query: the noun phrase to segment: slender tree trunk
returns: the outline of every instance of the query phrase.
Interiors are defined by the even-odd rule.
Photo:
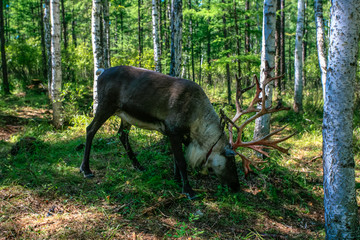
[[[66,0],[61,0],[61,4],[62,22],[63,38],[64,45],[64,49],[67,50],[68,45],[67,36],[67,25],[65,11],[64,1]]]
[[[208,73],[207,80],[209,85],[213,85],[212,78],[211,61],[211,33],[210,26],[211,22],[210,17],[207,21],[207,57],[208,69]],[[209,12],[210,10],[211,4],[211,0],[209,0],[208,7]]]
[[[138,44],[139,60],[139,67],[143,66],[142,65],[141,63],[142,59],[142,36],[141,19],[141,0],[138,0]]]
[[[73,43],[76,49],[77,45],[77,39],[75,30],[76,24],[76,18],[74,12],[74,8],[72,8],[72,37]]]
[[[50,8],[51,14],[50,12],[51,22],[51,43],[52,75],[51,94],[53,113],[53,123],[56,128],[61,128],[63,120],[62,119],[62,112],[61,91],[62,77],[61,66],[61,62],[60,39],[61,34],[60,13],[60,5],[59,0],[50,0]]]
[[[111,67],[110,54],[110,26],[109,9],[109,5],[108,0],[102,0],[103,18],[103,36],[104,40],[101,42],[103,42],[104,60],[104,66],[105,68],[109,68]]]
[[[300,113],[303,111],[302,103],[303,93],[303,86],[302,71],[303,67],[302,60],[302,45],[304,29],[304,4],[305,6],[304,0],[299,0],[298,3],[298,15],[296,33],[295,45],[294,62],[295,77],[294,82],[295,82],[294,95],[294,102],[293,107],[295,112]]]
[[[176,76],[176,77],[180,76],[181,67],[182,41],[182,1],[180,0],[172,0],[171,9],[171,54],[170,71],[170,75],[172,76]]]
[[[225,0],[221,0],[224,5],[224,9],[223,11],[224,13],[222,17],[223,23],[223,33],[225,44],[224,42],[225,52],[228,52],[229,48],[229,42],[227,38],[227,28],[226,23],[227,25],[225,13],[226,12],[225,5]],[[226,63],[226,76],[227,82],[228,100],[228,104],[231,105],[231,82],[230,71],[230,67],[229,63]],[[226,56],[229,57],[229,53],[226,53]]]
[[[321,75],[321,79],[322,85],[324,102],[325,100],[325,96],[326,76],[327,73],[326,68],[327,63],[326,59],[326,55],[325,36],[325,31],[324,26],[323,13],[322,0],[315,0],[315,12],[316,32],[317,44],[318,56],[319,64]]]
[[[281,7],[281,0],[276,0],[276,13],[277,11],[276,18],[276,23],[275,42],[275,76],[277,76],[281,75],[281,36],[280,38],[281,32],[281,15],[279,14]],[[280,79],[276,79],[274,85],[275,83],[274,100],[277,102],[281,101],[281,83]]]
[[[189,41],[191,52],[191,61],[192,77],[192,81],[195,81],[195,69],[194,52],[193,35],[193,22],[192,17],[190,14],[189,29]],[[192,7],[191,0],[189,0],[189,8],[191,11]]]
[[[157,72],[161,72],[161,54],[160,49],[161,51],[160,44],[159,34],[158,19],[158,11],[157,0],[152,0],[152,14],[153,34],[153,39],[154,55],[155,69]]]
[[[291,60],[291,56],[292,50],[291,45],[292,47],[291,42],[291,37],[287,38],[289,39],[288,42],[288,59],[289,57],[288,64],[288,77],[289,75],[288,79],[291,80],[292,80],[292,69],[291,67],[293,64]],[[282,82],[284,82],[284,87],[283,87],[285,90],[285,81]]]
[[[276,0],[264,0],[263,20],[262,43],[261,64],[260,81],[261,85],[265,80],[265,75],[264,73],[266,65],[266,62],[268,62],[270,68],[273,68],[275,63],[275,39],[276,17]],[[255,120],[254,139],[258,139],[270,133],[270,114],[267,114]],[[272,103],[272,92],[273,88],[272,84],[268,84],[265,91],[267,96],[266,102],[265,103],[268,108]]]
[[[306,82],[306,74],[304,66],[305,66],[305,61],[307,54],[307,18],[306,10],[307,6],[307,0],[304,0],[305,3],[304,8],[304,28],[303,33],[302,50],[302,78],[303,86],[305,87],[307,83]]]
[[[245,43],[245,54],[248,54],[250,51],[250,32],[249,15],[250,5],[249,0],[246,0],[245,3]]]
[[[45,44],[47,60],[46,63],[47,72],[48,88],[48,95],[51,100],[52,93],[51,95],[52,75],[52,67],[51,48],[51,34],[50,15],[50,0],[44,0],[44,21],[43,19],[44,24]]]
[[[96,73],[97,72],[99,68],[104,68],[104,59],[101,38],[102,40],[101,34],[102,36],[101,25],[101,0],[93,0],[92,11],[92,45],[93,49],[94,65],[94,74],[93,95],[93,111],[95,115],[98,104],[98,96],[97,81],[98,77]]]
[[[4,6],[3,0],[0,0],[0,32],[1,58],[2,64],[1,68],[2,68],[3,81],[4,93],[6,94],[10,94],[10,90],[8,78],[7,65],[6,55],[5,48],[5,38],[4,21],[4,17],[3,4]]]
[[[358,210],[356,199],[355,174],[355,165],[353,151],[353,122],[354,100],[354,85],[356,73],[360,31],[360,1],[354,0],[345,1],[333,0],[331,10],[330,41],[328,59],[326,87],[325,95],[323,129],[323,153],[324,187],[325,227],[326,239],[359,239],[360,233]]]
[[[46,51],[45,40],[44,23],[44,14],[42,10],[42,8],[43,0],[40,0],[40,15],[39,26],[41,34],[41,43],[42,61],[42,66],[43,78],[46,79],[47,79],[47,60]]]
[[[280,74],[286,74],[285,61],[285,13],[284,9],[285,5],[285,0],[280,0],[281,15],[281,19],[280,26],[281,24],[280,37],[280,56],[281,54],[280,63]],[[286,78],[284,78],[281,83],[281,86],[280,86],[282,90],[285,90],[285,84]]]
[[[237,60],[237,67],[238,73],[237,71],[238,77],[241,77],[242,75],[241,70],[240,59],[239,61],[240,53],[240,48],[241,44],[240,41],[239,28],[238,24],[237,11],[236,0],[233,0],[234,14],[235,34],[236,32],[236,44]]]

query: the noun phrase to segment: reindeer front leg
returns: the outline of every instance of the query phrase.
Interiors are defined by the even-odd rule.
[[[175,165],[176,163],[175,171],[179,171],[182,179],[183,188],[182,192],[187,195],[187,197],[191,200],[196,198],[196,194],[193,190],[189,183],[187,173],[187,166],[185,158],[182,149],[182,138],[178,136],[181,136],[179,135],[172,135],[170,136],[169,137],[170,141],[172,150],[174,155]]]

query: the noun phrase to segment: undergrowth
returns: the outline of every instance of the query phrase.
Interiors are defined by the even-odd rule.
[[[98,132],[93,143],[90,163],[96,177],[92,179],[84,179],[79,170],[83,155],[85,138],[85,128],[90,123],[92,118],[85,114],[79,114],[79,109],[74,106],[68,108],[72,115],[68,117],[67,125],[59,131],[54,130],[49,122],[50,116],[49,112],[44,118],[34,117],[29,119],[18,115],[19,110],[26,108],[35,109],[47,109],[47,95],[34,95],[30,93],[23,97],[15,96],[0,100],[0,112],[2,116],[16,116],[23,126],[22,130],[12,135],[10,139],[0,141],[0,192],[2,200],[0,214],[0,231],[5,238],[40,238],[137,239],[165,238],[224,239],[324,239],[322,200],[323,202],[321,149],[322,145],[321,128],[322,120],[321,101],[307,97],[305,101],[305,112],[302,116],[290,111],[273,115],[272,126],[276,128],[287,125],[284,135],[297,131],[295,136],[282,145],[291,148],[290,155],[284,155],[271,151],[271,156],[262,166],[261,170],[254,169],[254,173],[246,179],[241,168],[241,160],[237,159],[241,188],[240,193],[232,193],[212,175],[203,175],[197,170],[189,169],[190,181],[199,194],[199,199],[190,201],[180,194],[181,188],[173,179],[173,161],[168,142],[159,133],[133,128],[130,133],[130,142],[137,154],[139,161],[146,169],[142,172],[134,169],[116,134],[121,121],[113,116]],[[22,147],[16,155],[11,155],[9,150],[25,137],[35,137],[36,141],[32,148]],[[223,107],[229,115],[234,114],[234,107],[226,106],[218,98],[212,97],[216,111]],[[252,138],[253,125],[250,126],[243,138],[248,139]],[[354,142],[359,143],[359,128],[355,128]],[[355,146],[355,160],[359,163],[359,149]],[[213,96],[218,96],[211,90],[207,90]],[[0,121],[1,127],[9,123]],[[360,118],[357,114],[354,121],[358,122]],[[359,169],[357,169],[357,180],[359,183]],[[253,155],[249,150],[244,153]]]

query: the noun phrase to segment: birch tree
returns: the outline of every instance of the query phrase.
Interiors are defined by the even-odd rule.
[[[325,37],[325,33],[323,15],[323,11],[322,0],[315,0],[315,13],[316,33],[318,57],[319,64],[321,75],[321,79],[323,91],[323,97],[325,102],[325,95],[326,75],[327,74],[326,67],[327,63],[326,62],[326,56]]]
[[[51,97],[53,112],[53,123],[56,128],[60,128],[62,125],[62,113],[61,90],[62,79],[61,62],[60,39],[61,32],[60,17],[60,6],[59,0],[51,0],[50,3],[51,30],[51,52],[52,70],[51,93]]]
[[[180,76],[181,67],[182,41],[182,1],[180,0],[172,0],[171,9],[171,43],[170,52],[171,56],[170,69],[170,75],[172,76],[176,76],[176,77]]]
[[[101,27],[101,0],[93,0],[92,11],[92,22],[91,20],[92,28],[92,46],[93,50],[94,66],[94,72],[93,93],[93,111],[95,115],[98,103],[97,81],[98,77],[96,73],[97,72],[99,68],[104,68],[103,47],[102,49],[101,34],[102,34]]]
[[[7,66],[5,50],[5,38],[4,23],[3,4],[3,0],[0,0],[0,32],[1,58],[2,66],[1,64],[3,79],[3,85],[5,94],[10,94],[9,84],[8,79]]]
[[[159,26],[158,11],[157,0],[152,0],[152,15],[153,35],[153,39],[154,55],[155,69],[157,72],[161,72],[161,50],[159,34]]]
[[[303,111],[302,103],[303,93],[303,82],[302,75],[303,63],[302,59],[303,57],[302,52],[303,50],[302,45],[304,30],[304,14],[305,4],[304,0],[298,0],[298,13],[295,44],[294,63],[294,80],[295,84],[294,89],[294,102],[293,107],[295,112],[299,112],[298,113]]]
[[[260,83],[261,85],[265,79],[265,74],[266,60],[268,63],[270,68],[273,68],[275,63],[275,38],[276,16],[276,0],[264,0],[263,17],[262,42],[261,62]],[[266,135],[270,133],[270,114],[267,114],[255,120],[254,139],[257,139]],[[266,107],[270,106],[272,102],[272,84],[268,84],[266,88],[266,94],[268,97],[266,101]]]
[[[44,3],[44,21],[43,19],[44,25],[44,33],[45,45],[47,60],[46,66],[47,70],[48,90],[48,95],[50,99],[51,97],[51,89],[52,75],[51,64],[52,66],[51,53],[51,35],[50,16],[50,0],[45,0]]]
[[[354,100],[354,85],[356,73],[360,28],[360,1],[354,0],[343,1],[339,0],[333,0],[331,10],[330,42],[329,46],[326,87],[325,95],[323,129],[323,153],[324,187],[325,227],[326,239],[359,239],[360,233],[359,225],[358,208],[356,200],[355,179],[355,165],[353,151],[353,122]]]

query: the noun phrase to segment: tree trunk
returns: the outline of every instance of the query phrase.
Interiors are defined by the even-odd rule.
[[[240,48],[241,44],[240,41],[239,28],[238,24],[237,11],[236,0],[233,0],[234,14],[235,34],[236,32],[236,44],[237,60],[237,67],[238,73],[237,71],[238,77],[241,77],[242,75],[241,70],[240,59],[239,61],[240,53]]]
[[[300,113],[303,111],[302,101],[303,95],[303,86],[302,71],[303,67],[302,60],[302,45],[304,29],[304,10],[305,4],[304,0],[299,0],[298,3],[298,13],[295,44],[294,63],[294,72],[295,70],[294,79],[295,84],[294,91],[294,102],[293,107],[295,112]]]
[[[359,239],[360,233],[359,225],[358,209],[356,198],[355,175],[355,165],[353,151],[353,122],[354,100],[354,84],[356,75],[357,59],[360,29],[360,2],[356,0],[343,1],[337,0],[333,0],[331,10],[330,40],[327,71],[326,89],[325,94],[323,129],[323,153],[324,187],[325,227],[326,239]]]
[[[318,54],[318,58],[321,75],[321,80],[322,84],[323,94],[324,102],[325,100],[325,95],[326,75],[327,74],[326,67],[327,63],[326,58],[325,34],[323,15],[323,13],[322,0],[315,0],[315,14],[316,30],[317,46]]]
[[[53,115],[53,123],[56,129],[62,127],[62,113],[61,90],[62,78],[61,65],[61,61],[60,38],[61,34],[60,13],[60,5],[59,0],[50,0],[50,8],[51,14],[50,12],[51,22],[51,48],[52,70],[51,97],[52,101]]]
[[[0,0],[0,35],[1,55],[2,67],[3,81],[4,93],[6,94],[10,94],[10,89],[9,85],[7,67],[7,63],[5,49],[5,40],[4,21],[3,0]]]
[[[275,42],[275,67],[274,71],[276,77],[282,74],[281,71],[281,36],[280,38],[281,32],[281,15],[276,13],[276,23]],[[279,102],[281,102],[281,81],[282,80],[278,79],[274,82],[275,87],[274,96],[274,101]],[[281,10],[281,5],[280,1],[282,0],[276,0],[276,11],[277,13]]]
[[[155,69],[157,72],[161,72],[161,54],[160,49],[161,51],[159,35],[158,13],[157,0],[152,0],[152,14],[153,34],[153,39],[154,55]]]
[[[76,18],[74,14],[74,6],[72,9],[72,19],[73,17],[72,22],[72,38],[75,49],[77,46],[77,39],[75,30],[76,24]]]
[[[102,0],[103,6],[102,4],[103,14],[103,33],[102,35],[104,39],[103,39],[102,43],[104,54],[104,66],[105,68],[109,68],[111,67],[110,54],[110,26],[109,9],[109,5],[108,0]]]
[[[61,0],[62,20],[62,25],[63,35],[64,49],[66,50],[68,45],[67,36],[67,25],[65,11],[64,1],[66,0]]]
[[[225,13],[226,12],[225,5],[225,0],[222,0],[223,6],[224,4],[224,9],[223,11],[224,13],[222,17],[223,23],[223,33],[225,44],[224,42],[225,52],[228,52],[229,48],[229,42],[227,38],[227,28],[226,23],[227,25]],[[227,82],[228,100],[228,104],[231,105],[231,85],[230,68],[229,63],[226,63],[226,76]],[[226,56],[229,57],[229,53],[226,53]]]
[[[211,62],[211,37],[210,22],[211,24],[210,17],[207,22],[207,55],[208,71],[207,80],[209,85],[213,85],[212,80]],[[210,10],[211,4],[211,0],[209,0],[208,7],[209,12]]]
[[[45,0],[44,3],[44,27],[45,41],[45,45],[47,58],[46,65],[47,70],[48,90],[48,95],[51,100],[52,93],[51,95],[52,75],[52,67],[51,48],[51,34],[50,15],[50,0]]]
[[[261,64],[260,81],[261,85],[265,80],[265,75],[264,73],[266,65],[266,62],[268,62],[270,68],[274,68],[275,52],[275,38],[276,16],[276,0],[264,0],[263,20],[262,43]],[[255,120],[254,139],[258,139],[270,133],[270,114],[267,114]],[[272,103],[272,84],[268,84],[265,91],[268,97],[265,103],[268,108]],[[257,107],[260,108],[260,106]]]
[[[141,0],[138,0],[138,44],[139,60],[139,67],[143,66],[142,65],[141,63],[142,59],[142,36],[141,19]]]
[[[41,34],[41,43],[42,61],[42,65],[43,79],[47,79],[47,70],[48,72],[47,65],[47,60],[46,51],[45,40],[44,23],[44,13],[42,10],[42,8],[43,0],[40,0],[40,18],[39,22],[40,22],[39,26]]]
[[[192,77],[192,81],[195,81],[195,70],[194,53],[193,35],[193,28],[192,17],[190,14],[189,29],[189,41],[191,52],[191,61]],[[189,0],[189,8],[191,11],[192,7],[191,0]]]
[[[176,76],[176,77],[180,76],[181,66],[182,41],[182,1],[180,0],[172,0],[171,9],[171,54],[170,71],[170,75],[172,76]]]
[[[101,25],[101,0],[93,0],[92,13],[92,45],[93,49],[94,67],[94,74],[93,95],[93,111],[95,115],[98,103],[97,80],[98,77],[96,73],[99,68],[104,68],[104,61],[102,45],[101,38],[102,40],[101,34],[102,36]]]
[[[250,30],[249,17],[248,13],[249,14],[250,7],[249,0],[246,0],[245,3],[245,43],[245,54],[248,54],[250,51]]]
[[[281,54],[280,63],[280,70],[281,74],[286,74],[285,61],[285,10],[284,12],[285,4],[285,0],[280,0],[281,15],[281,19],[280,26],[281,24],[280,37],[280,56]],[[280,86],[283,91],[285,90],[285,84],[286,78],[284,78],[283,80],[282,78],[281,86]]]

